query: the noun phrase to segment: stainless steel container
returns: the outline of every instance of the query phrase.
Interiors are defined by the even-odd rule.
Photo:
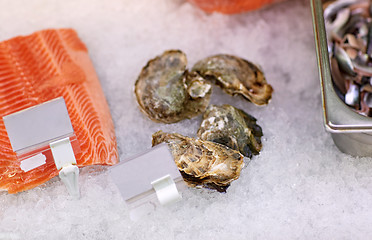
[[[313,24],[319,72],[321,87],[324,118],[324,123],[327,131],[331,133],[333,139],[336,146],[343,152],[356,156],[372,156],[372,118],[363,116],[350,109],[336,94],[332,81],[331,76],[329,59],[325,27],[323,15],[323,9],[322,5],[324,1],[318,0],[310,0],[313,19]]]

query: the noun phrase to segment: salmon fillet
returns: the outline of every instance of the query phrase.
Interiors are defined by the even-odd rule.
[[[81,152],[76,155],[77,165],[81,167],[89,165],[112,165],[118,162],[118,155],[114,127],[108,106],[86,48],[73,29],[52,29],[36,32],[27,36],[16,37],[6,41],[0,42],[0,189],[6,190],[10,193],[15,193],[33,188],[51,179],[59,173],[53,161],[48,161],[43,165],[27,172],[23,171],[20,167],[20,162],[12,149],[2,117],[21,110],[62,96],[65,100],[73,128],[80,145]]]
[[[239,13],[252,10],[255,10],[262,7],[276,2],[282,1],[284,0],[187,0],[190,2],[194,4],[202,9],[207,12],[218,12],[226,14],[232,14]]]

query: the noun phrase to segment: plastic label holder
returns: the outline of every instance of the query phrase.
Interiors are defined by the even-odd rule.
[[[64,99],[61,97],[20,111],[3,117],[4,122],[12,148],[20,162],[20,168],[26,172],[30,171],[44,164],[49,160],[53,160],[58,170],[60,170],[60,177],[65,184],[70,194],[75,197],[79,197],[78,178],[79,171],[76,165],[75,154],[80,153],[80,148],[79,143],[74,133]]]
[[[158,145],[147,151],[134,157],[128,159],[110,169],[110,175],[114,182],[117,186],[123,198],[128,205],[131,212],[131,218],[135,220],[138,216],[143,215],[143,209],[150,204],[154,209],[157,205],[167,205],[181,200],[181,196],[180,191],[184,189],[186,186],[180,173],[175,163],[172,155],[167,145],[165,143]]]

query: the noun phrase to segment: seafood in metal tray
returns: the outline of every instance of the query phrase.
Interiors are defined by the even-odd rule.
[[[215,106],[217,105],[210,105],[207,109],[203,116],[203,120],[197,134],[200,139],[216,142],[222,144],[239,151],[245,156],[251,158],[253,154],[258,155],[262,147],[261,140],[262,135],[262,130],[260,126],[256,124],[256,119],[242,110],[229,105]]]
[[[324,4],[324,16],[326,29],[327,33],[331,72],[332,77],[336,92],[341,99],[348,105],[360,114],[372,117],[372,21],[372,6],[370,1],[346,0],[340,0],[338,1],[326,1]]]
[[[166,142],[170,148],[176,164],[180,171],[186,183],[193,187],[203,187],[212,188],[224,193],[232,181],[239,178],[241,170],[244,165],[243,156],[237,151],[217,143],[186,137],[176,133],[166,133],[159,131],[154,133],[152,139],[152,145],[154,146],[163,142]]]
[[[208,57],[199,61],[193,66],[192,71],[195,71],[205,78],[214,82],[222,88],[227,93],[231,95],[240,94],[253,103],[257,105],[264,105],[268,103],[272,96],[273,88],[267,83],[263,73],[257,66],[250,62],[241,58],[235,56],[223,54]]]
[[[150,60],[142,70],[135,84],[135,92],[138,103],[142,112],[155,122],[172,123],[180,121],[184,119],[194,117],[205,111],[209,103],[211,92],[211,85],[196,73],[189,73],[186,69],[187,61],[186,56],[182,51],[176,50],[164,51],[162,55]]]

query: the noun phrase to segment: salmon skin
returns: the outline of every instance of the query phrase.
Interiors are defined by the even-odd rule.
[[[20,167],[20,162],[12,149],[2,117],[7,115],[45,102],[60,97],[64,98],[75,134],[80,144],[81,153],[76,154],[76,160],[79,167],[90,165],[112,165],[118,163],[118,155],[114,127],[108,106],[93,66],[90,60],[86,46],[79,38],[76,32],[71,29],[51,29],[36,32],[27,36],[16,37],[6,41],[0,42],[0,189],[6,190],[10,193],[15,193],[33,188],[51,179],[59,173],[53,161],[48,161],[43,165],[27,172],[23,171]]]

